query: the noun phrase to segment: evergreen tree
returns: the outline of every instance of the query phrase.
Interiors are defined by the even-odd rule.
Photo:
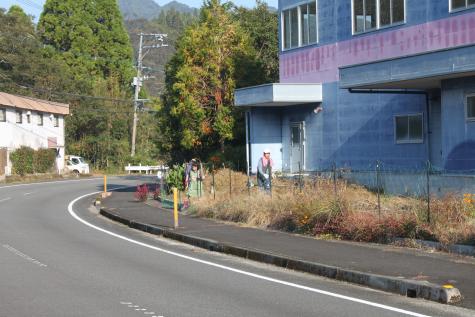
[[[224,150],[224,142],[233,139],[234,118],[233,111],[235,80],[237,61],[249,56],[252,49],[247,36],[230,14],[231,7],[229,3],[221,4],[219,0],[209,0],[204,3],[198,24],[188,28],[180,39],[177,46],[177,52],[167,67],[167,93],[165,97],[164,114],[169,117],[171,133],[169,143],[173,145],[174,157],[180,156],[180,150],[201,154],[205,153],[218,147]]]
[[[99,78],[118,77],[121,86],[128,87],[133,74],[132,61],[132,50],[127,33],[124,27],[121,15],[116,0],[98,0],[94,1],[84,0],[47,0],[39,20],[38,29],[45,44],[50,45],[62,53],[62,57],[71,68],[76,80],[89,81],[91,89],[94,84],[94,79]]]
[[[47,0],[38,25],[38,31],[44,44],[59,55],[59,59],[68,65],[76,86],[76,93],[101,97],[96,99],[79,97],[70,101],[72,114],[66,121],[66,140],[68,152],[84,156],[100,169],[123,165],[129,159],[130,143],[130,129],[132,114],[132,93],[130,84],[134,72],[131,46],[128,35],[124,27],[121,15],[116,0]]]
[[[72,82],[68,78],[68,68],[62,63],[57,60],[57,55],[47,48],[43,48],[42,44],[35,31],[32,17],[26,15],[22,9],[18,6],[12,6],[7,13],[0,9],[0,88],[4,91],[24,95],[32,95],[41,98],[50,100],[54,98],[49,92],[53,86],[56,90],[62,90],[66,91],[71,89]]]
[[[242,75],[242,82],[238,82],[238,86],[246,86],[277,82],[279,78],[278,37],[278,17],[277,12],[271,12],[267,4],[261,0],[256,0],[256,6],[251,9],[240,7],[234,11],[234,18],[238,21],[245,32],[250,36],[252,44],[254,48],[256,56],[257,64],[255,68],[243,68],[246,73]]]

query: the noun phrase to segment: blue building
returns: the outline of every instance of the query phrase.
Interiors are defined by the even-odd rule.
[[[280,71],[280,83],[240,89],[235,92],[235,106],[246,108],[247,136],[249,164],[254,172],[264,148],[271,148],[276,169],[291,173],[327,169],[334,164],[356,171],[372,168],[378,159],[389,169],[423,169],[429,160],[436,169],[449,172],[475,171],[475,0],[279,0]]]

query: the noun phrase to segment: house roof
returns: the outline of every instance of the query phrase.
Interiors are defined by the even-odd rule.
[[[69,115],[69,105],[50,101],[33,98],[32,97],[18,96],[2,92],[0,92],[0,106],[4,106],[23,109],[36,111],[40,112],[57,114],[64,115]]]

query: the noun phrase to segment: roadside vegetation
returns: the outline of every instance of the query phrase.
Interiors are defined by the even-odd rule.
[[[461,197],[450,195],[443,198],[431,198],[431,221],[427,223],[427,202],[422,199],[384,195],[381,199],[381,213],[379,213],[377,195],[361,186],[350,184],[343,180],[336,180],[336,193],[333,180],[322,177],[304,179],[302,188],[295,181],[276,178],[273,182],[272,196],[254,187],[249,190],[246,185],[248,176],[239,172],[230,173],[226,168],[215,172],[215,195],[211,193],[212,177],[206,177],[204,197],[199,200],[192,201],[192,212],[198,216],[239,223],[244,225],[308,235],[326,239],[339,239],[363,242],[390,243],[397,238],[422,239],[441,242],[444,246],[458,243],[475,245],[475,201],[468,197]],[[231,174],[231,191],[229,184]]]

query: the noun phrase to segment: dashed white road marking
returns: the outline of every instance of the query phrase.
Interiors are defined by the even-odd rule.
[[[243,275],[253,278],[298,289],[348,301],[385,310],[399,313],[405,315],[417,317],[430,317],[430,316],[374,302],[353,297],[327,291],[277,279],[242,270],[205,260],[204,260],[161,248],[142,242],[129,238],[107,230],[92,224],[79,217],[74,211],[73,208],[74,204],[81,199],[102,192],[92,192],[78,197],[69,203],[68,207],[68,211],[72,217],[87,226],[91,228],[128,242],[163,253],[198,263]],[[114,191],[123,188],[122,187],[113,189]],[[124,186],[124,188],[129,186]]]
[[[0,202],[4,202],[13,199],[10,197],[6,197],[8,198],[0,199]]]
[[[28,192],[23,194],[25,196],[26,196],[36,193],[34,192]]]
[[[45,185],[50,184],[65,183],[80,182],[84,182],[88,181],[99,180],[103,178],[94,177],[96,178],[92,178],[77,180],[68,180],[60,181],[40,182],[34,183],[18,184],[14,185],[0,186],[0,190],[6,188],[22,187],[26,186],[37,185]]]
[[[47,265],[29,256],[10,246],[6,244],[5,244],[1,246],[5,247],[4,248],[18,256],[32,263],[41,267],[47,267]]]
[[[153,315],[150,317],[164,317],[162,316],[154,315],[157,313],[148,311],[146,310],[148,309],[140,307],[139,305],[135,305],[134,303],[130,302],[121,301],[120,304],[125,305],[127,305],[127,307],[132,309],[138,312],[142,312],[146,315]]]

